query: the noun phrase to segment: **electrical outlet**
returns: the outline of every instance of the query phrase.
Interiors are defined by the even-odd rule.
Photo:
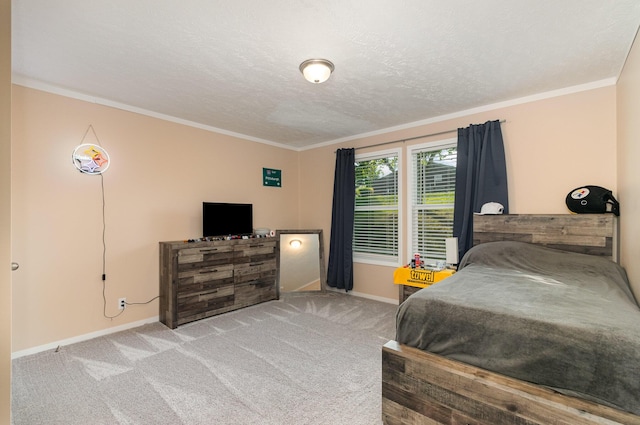
[[[121,310],[126,308],[126,298],[119,298],[118,301],[118,308],[121,309]]]

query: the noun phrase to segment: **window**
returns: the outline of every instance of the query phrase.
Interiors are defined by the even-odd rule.
[[[356,188],[354,234],[353,248],[355,261],[397,266],[399,261],[400,193],[399,186],[400,156],[398,150],[391,150],[372,154],[356,155]]]
[[[446,260],[445,238],[453,236],[453,219],[456,165],[457,161],[456,139],[451,139],[436,144],[432,143],[414,146],[409,149],[411,164],[409,176],[410,197],[409,236],[409,255],[417,252],[430,263],[436,260]]]

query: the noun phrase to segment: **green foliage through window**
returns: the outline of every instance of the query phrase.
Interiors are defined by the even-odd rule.
[[[367,255],[380,256],[397,260],[398,253],[399,227],[399,217],[398,204],[399,200],[398,181],[399,163],[397,154],[393,154],[356,160],[356,192],[355,207],[354,252]]]

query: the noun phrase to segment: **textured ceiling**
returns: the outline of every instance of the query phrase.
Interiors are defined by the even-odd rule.
[[[12,2],[13,76],[17,83],[50,87],[189,122],[256,140],[303,148],[517,98],[618,77],[640,23],[640,0],[326,0],[321,2],[304,0],[179,0],[63,0],[20,0]],[[302,61],[315,57],[330,59],[337,68],[327,83],[316,85],[306,82],[297,68]]]

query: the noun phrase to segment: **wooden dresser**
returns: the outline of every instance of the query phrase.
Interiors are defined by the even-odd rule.
[[[172,329],[189,322],[278,298],[276,283],[276,248],[277,242],[275,238],[257,238],[192,242],[177,241],[171,242],[160,242],[160,321]]]

